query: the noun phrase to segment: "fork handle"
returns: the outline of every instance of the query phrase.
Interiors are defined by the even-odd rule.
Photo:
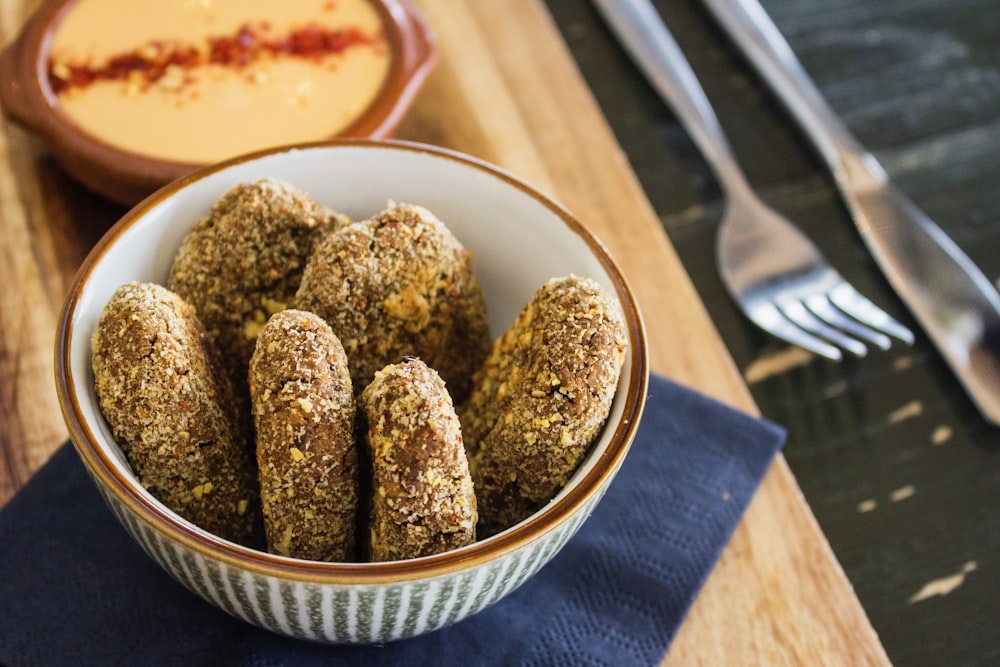
[[[711,104],[679,46],[664,24],[658,12],[649,0],[592,0],[606,22],[620,38],[632,58],[644,72],[662,98],[671,106],[694,140],[726,190],[749,189]]]

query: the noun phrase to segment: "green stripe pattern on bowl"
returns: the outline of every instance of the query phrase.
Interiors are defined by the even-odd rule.
[[[112,512],[147,554],[184,586],[210,603],[247,622],[276,633],[308,640],[336,643],[382,643],[415,636],[455,623],[484,609],[524,583],[555,555],[575,533],[599,500],[599,496],[592,498],[588,506],[554,529],[553,533],[495,560],[465,571],[423,579],[362,586],[285,580],[208,559],[180,543],[169,539],[138,520],[133,513],[102,486],[98,486]]]

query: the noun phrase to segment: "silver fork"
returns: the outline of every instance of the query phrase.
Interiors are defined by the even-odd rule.
[[[717,259],[724,284],[750,320],[771,334],[830,359],[841,360],[841,347],[857,356],[865,356],[868,348],[863,340],[885,350],[891,346],[891,336],[912,344],[913,333],[858,292],[826,261],[814,244],[791,223],[759,199],[743,175],[716,116],[695,75],[655,8],[646,0],[593,0],[596,7],[661,96],[671,105],[714,170],[728,202],[717,235]]]

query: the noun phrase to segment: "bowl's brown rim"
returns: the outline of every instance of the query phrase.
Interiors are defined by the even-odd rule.
[[[84,260],[73,281],[58,326],[55,351],[56,383],[61,409],[75,447],[91,474],[148,526],[191,549],[209,557],[258,574],[323,584],[374,584],[428,579],[480,565],[518,550],[554,531],[600,492],[616,474],[634,438],[644,406],[648,383],[648,357],[645,327],[631,287],[601,241],[564,207],[516,176],[477,158],[444,148],[401,140],[338,139],[260,151],[201,169],[158,190],[123,216],[99,241]],[[519,525],[488,539],[445,553],[404,561],[381,563],[326,563],[285,558],[238,545],[216,537],[180,519],[163,506],[136,492],[135,484],[124,477],[100,447],[82,415],[70,360],[76,309],[92,269],[114,241],[156,205],[173,196],[189,184],[221,170],[270,155],[296,150],[365,146],[428,153],[478,169],[521,190],[544,205],[589,246],[613,282],[625,319],[630,349],[630,383],[625,387],[624,412],[600,461],[570,491]]]
[[[3,55],[4,76],[13,80],[3,82],[2,102],[13,118],[35,132],[51,146],[54,153],[70,165],[93,165],[99,167],[107,177],[125,182],[156,183],[146,193],[206,164],[169,160],[134,152],[107,142],[78,124],[61,109],[57,97],[49,85],[47,72],[51,40],[65,13],[82,0],[48,0],[31,17],[16,40],[5,48]],[[419,10],[408,0],[366,0],[379,12],[391,55],[390,67],[380,90],[365,111],[350,125],[338,133],[336,137],[366,137],[378,139],[391,136],[437,61],[438,47],[432,32]]]

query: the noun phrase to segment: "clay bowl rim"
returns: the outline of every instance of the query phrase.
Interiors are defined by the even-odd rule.
[[[58,326],[55,349],[57,397],[74,446],[93,477],[131,512],[154,530],[204,556],[261,575],[326,585],[382,584],[427,579],[479,567],[545,538],[584,508],[615,477],[633,441],[645,403],[649,371],[645,327],[632,289],[601,241],[564,207],[516,176],[482,160],[452,150],[409,141],[357,139],[339,139],[263,150],[205,167],[171,183],[144,199],[113,225],[85,258],[70,287]],[[613,283],[625,319],[629,349],[629,385],[618,387],[624,407],[620,421],[605,428],[615,428],[600,458],[573,487],[527,519],[497,535],[445,553],[408,560],[376,563],[330,563],[283,557],[229,542],[185,521],[146,494],[138,493],[135,478],[121,472],[87,423],[78,401],[78,392],[93,390],[78,386],[70,368],[77,305],[97,263],[121,235],[161,202],[182,195],[186,186],[225,169],[271,155],[305,149],[338,147],[369,147],[426,153],[460,163],[512,186],[543,205],[586,243]]]
[[[64,16],[79,0],[46,0],[27,20],[16,38],[5,47],[0,58],[0,71],[3,75],[0,99],[9,115],[44,140],[72,173],[77,174],[86,166],[94,167],[116,182],[102,188],[92,183],[92,187],[117,200],[133,204],[140,199],[117,194],[143,189],[146,195],[175,179],[211,163],[177,161],[131,151],[107,142],[81,126],[62,110],[48,80],[48,64],[51,41]],[[317,137],[317,142],[350,137],[380,139],[389,137],[399,124],[438,60],[438,47],[432,31],[420,11],[408,0],[367,0],[380,14],[392,60],[383,85],[371,103],[352,124],[330,137]]]

